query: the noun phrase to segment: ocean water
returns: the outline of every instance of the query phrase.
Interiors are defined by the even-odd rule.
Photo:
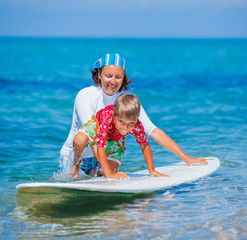
[[[55,39],[23,38],[0,38],[0,172],[0,239],[7,239],[218,239],[247,239],[247,68],[247,39]],[[70,130],[74,98],[79,90],[92,84],[90,72],[95,61],[106,52],[118,52],[126,58],[128,77],[132,80],[130,91],[138,95],[151,120],[177,142],[180,147],[188,154],[195,157],[214,156],[220,158],[221,166],[214,174],[194,182],[149,195],[104,197],[100,196],[85,197],[79,193],[71,193],[40,195],[18,193],[15,188],[17,184],[35,181],[49,181],[57,170],[59,152]],[[130,172],[145,169],[145,162],[137,144],[131,136],[126,142],[127,154],[121,167],[123,171]],[[154,156],[155,166],[161,166],[181,161],[178,157],[150,140]]]

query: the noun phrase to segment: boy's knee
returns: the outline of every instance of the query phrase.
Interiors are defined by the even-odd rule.
[[[74,145],[74,147],[82,147],[86,146],[89,142],[88,136],[84,133],[83,132],[79,132],[75,135],[73,143]]]

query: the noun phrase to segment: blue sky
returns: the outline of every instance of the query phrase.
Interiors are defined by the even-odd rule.
[[[123,1],[115,0],[0,0],[0,36],[18,36],[73,37],[162,37],[188,37],[211,38],[226,37],[237,38],[235,37],[247,38],[247,0],[121,0]]]

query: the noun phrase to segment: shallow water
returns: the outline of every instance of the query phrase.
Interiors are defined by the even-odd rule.
[[[0,128],[1,136],[0,145],[1,149],[0,156],[1,183],[0,188],[0,236],[4,239],[57,239],[126,239],[247,239],[247,173],[246,168],[247,130],[247,40],[184,40],[96,39],[32,39],[0,38]],[[137,94],[152,121],[174,139],[185,152],[192,156],[214,156],[220,158],[221,166],[214,174],[194,182],[149,195],[125,196],[95,196],[85,197],[78,192],[58,194],[40,195],[17,193],[15,186],[23,182],[40,181],[48,181],[57,170],[59,151],[69,132],[75,95],[82,88],[91,85],[90,70],[95,60],[106,52],[120,52],[127,60],[128,75],[132,82],[130,88],[133,93]],[[127,154],[121,167],[123,171],[130,172],[145,169],[145,162],[141,155],[141,151],[133,138],[129,137],[127,141]],[[151,141],[156,167],[180,161],[178,157]]]

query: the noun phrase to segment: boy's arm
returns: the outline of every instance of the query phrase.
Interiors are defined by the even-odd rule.
[[[97,161],[99,161],[97,151],[97,145],[95,144],[91,146],[92,150],[93,153],[95,158],[96,158]]]
[[[149,174],[152,176],[165,177],[169,177],[168,175],[160,173],[156,171],[155,170],[153,162],[153,158],[151,148],[149,143],[145,145],[140,145],[142,152],[148,168]]]
[[[128,174],[127,176],[126,174],[122,172],[118,172],[114,173],[111,169],[106,156],[105,150],[106,149],[98,146],[97,147],[97,151],[100,164],[107,178],[128,178]]]

